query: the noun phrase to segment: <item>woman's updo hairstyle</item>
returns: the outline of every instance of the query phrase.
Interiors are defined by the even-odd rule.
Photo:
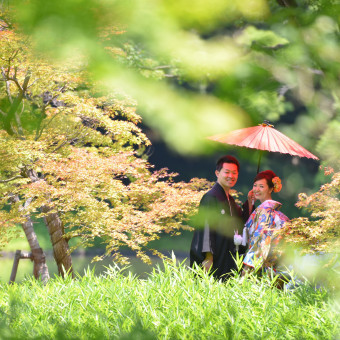
[[[272,170],[264,170],[266,171],[259,172],[254,179],[254,183],[259,180],[264,179],[266,179],[267,183],[270,188],[274,188],[274,185],[272,181],[273,178],[277,176],[276,175]]]
[[[275,192],[279,192],[281,190],[282,186],[280,178],[271,170],[264,170],[266,171],[259,172],[254,179],[254,183],[259,180],[264,179],[266,179],[266,181],[268,185],[269,188],[273,188],[274,193]]]

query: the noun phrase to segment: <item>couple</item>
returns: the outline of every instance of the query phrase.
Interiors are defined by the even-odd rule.
[[[272,171],[268,170],[258,173],[254,180],[253,188],[248,194],[248,198],[241,208],[230,194],[231,188],[236,184],[240,167],[239,163],[235,157],[227,155],[220,158],[217,163],[215,172],[217,181],[210,191],[205,194],[200,203],[196,224],[198,228],[193,235],[190,252],[190,267],[196,263],[208,271],[212,271],[214,277],[225,280],[237,266],[234,260],[237,251],[241,254],[245,254],[244,261],[245,270],[253,268],[255,257],[259,261],[263,268],[276,268],[278,252],[274,249],[281,237],[275,234],[275,230],[281,229],[288,218],[278,210],[282,204],[271,199],[272,192],[279,192],[281,188],[281,181]],[[262,203],[255,209],[253,203],[255,199]],[[249,247],[245,247],[248,242]]]

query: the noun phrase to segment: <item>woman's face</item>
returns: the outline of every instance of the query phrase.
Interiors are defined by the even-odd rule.
[[[265,200],[271,199],[271,195],[273,188],[269,188],[268,184],[266,179],[260,179],[253,184],[253,191],[256,200],[260,200],[262,204]]]

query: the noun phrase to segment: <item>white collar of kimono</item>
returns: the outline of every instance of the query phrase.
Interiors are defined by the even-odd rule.
[[[264,202],[260,204],[258,208],[264,208],[264,209],[268,208],[276,210],[278,210],[282,205],[281,203],[273,200],[268,200],[264,201]]]

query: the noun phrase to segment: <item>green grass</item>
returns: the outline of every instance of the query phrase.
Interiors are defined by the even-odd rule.
[[[0,339],[239,339],[339,339],[339,295],[325,289],[316,289],[310,284],[306,283],[292,291],[283,291],[272,287],[272,283],[267,279],[257,280],[253,277],[245,278],[236,277],[225,283],[217,282],[207,275],[199,277],[183,264],[178,264],[174,259],[165,263],[160,270],[155,268],[144,280],[130,273],[125,273],[116,267],[110,267],[105,275],[96,276],[92,270],[75,280],[55,278],[45,286],[34,280],[28,280],[21,284],[8,285],[0,283]]]

